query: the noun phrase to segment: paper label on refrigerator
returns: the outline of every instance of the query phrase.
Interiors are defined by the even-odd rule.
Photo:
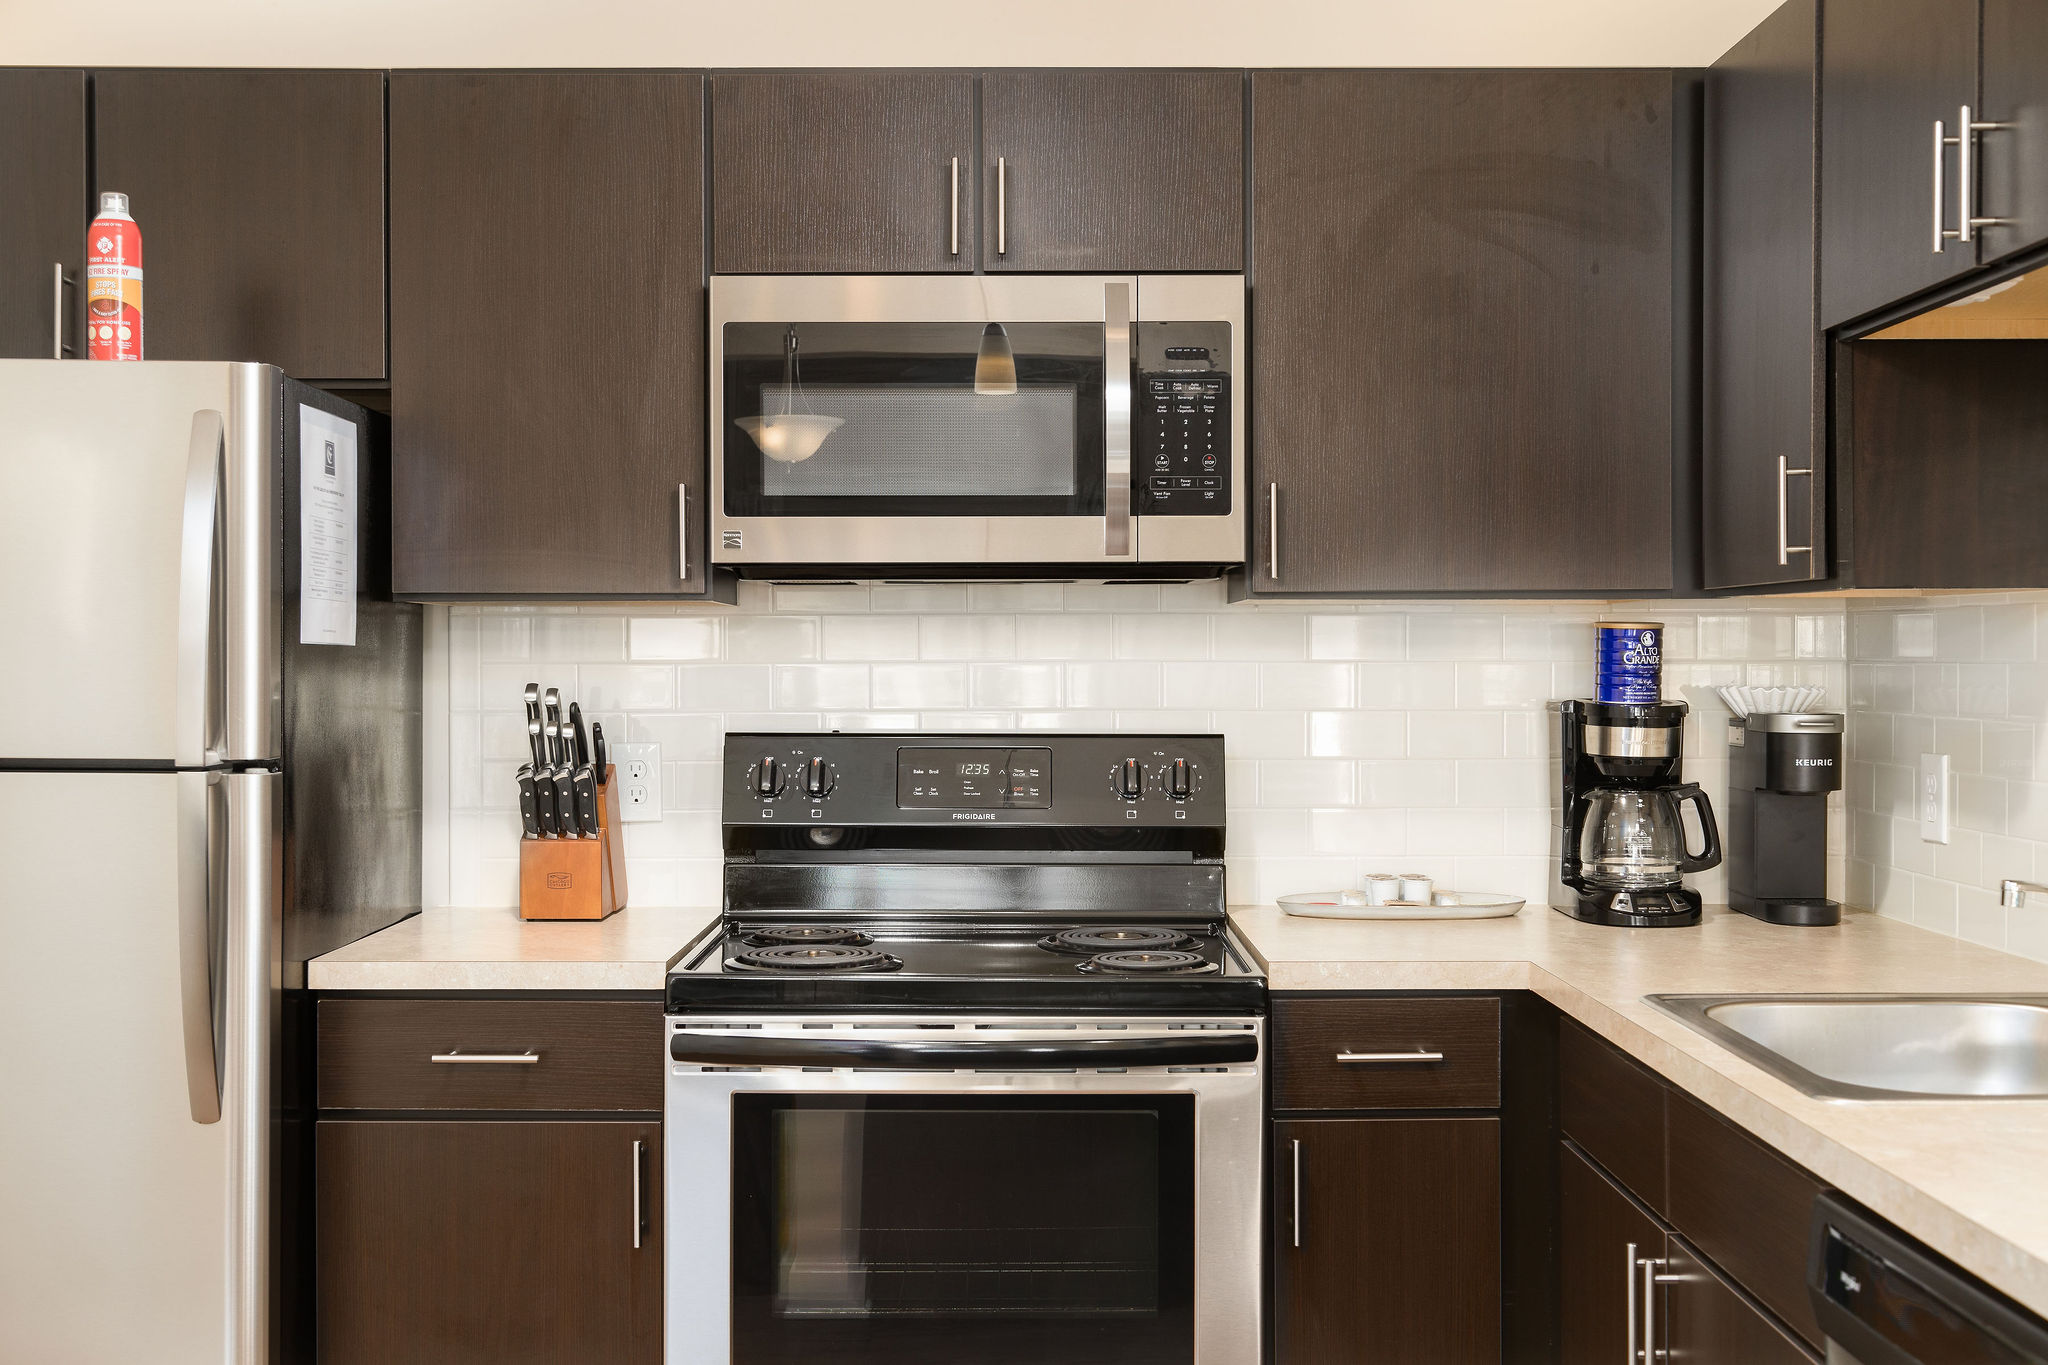
[[[356,642],[357,538],[357,429],[352,423],[310,406],[300,405],[300,643],[353,646]]]

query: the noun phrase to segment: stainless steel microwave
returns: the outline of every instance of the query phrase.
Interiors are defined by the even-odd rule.
[[[981,276],[713,276],[710,287],[711,560],[748,574],[791,577],[1180,575],[1213,573],[1245,559],[1244,406],[1234,380],[1245,333],[1243,276]]]

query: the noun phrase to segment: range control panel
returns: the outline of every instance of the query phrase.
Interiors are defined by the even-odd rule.
[[[1133,396],[1135,508],[1153,515],[1227,515],[1231,507],[1232,479],[1230,329],[1226,323],[1142,324],[1139,331],[1139,371]]]
[[[1014,824],[1104,828],[1222,826],[1224,815],[1223,739],[1220,735],[1073,735],[1032,732],[1028,734],[729,734],[725,744],[723,814],[726,825],[919,825],[957,827]]]

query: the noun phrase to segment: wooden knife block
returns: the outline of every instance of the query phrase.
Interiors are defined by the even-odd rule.
[[[521,839],[520,844],[520,915],[525,921],[602,920],[628,904],[623,834],[615,778],[615,766],[608,766],[598,790],[599,837],[592,839]]]

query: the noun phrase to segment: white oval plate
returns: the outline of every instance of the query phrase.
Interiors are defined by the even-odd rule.
[[[1511,917],[1522,909],[1526,900],[1496,893],[1437,891],[1437,895],[1455,896],[1457,904],[1425,906],[1418,904],[1366,905],[1360,892],[1328,891],[1285,895],[1276,899],[1283,913],[1305,917],[1359,920],[1456,920]]]

